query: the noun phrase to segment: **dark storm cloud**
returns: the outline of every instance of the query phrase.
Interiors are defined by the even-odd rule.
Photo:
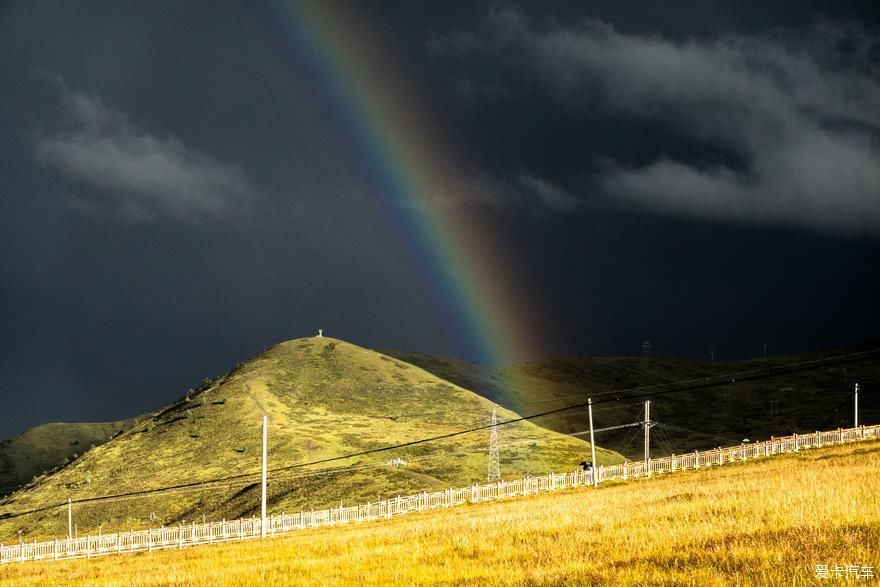
[[[223,219],[245,211],[257,194],[249,179],[237,165],[219,162],[203,152],[190,148],[172,135],[158,136],[130,119],[125,113],[105,104],[99,97],[70,89],[59,81],[60,102],[66,123],[65,128],[37,138],[35,148],[37,158],[71,178],[100,189],[95,197],[76,196],[67,202],[80,210],[91,212],[107,212],[130,221],[151,221],[166,218],[189,222]]]
[[[481,334],[458,327],[411,229],[393,205],[424,205],[424,211],[485,231],[485,259],[496,257],[515,298],[526,302],[543,350],[533,358],[578,354],[639,354],[643,338],[651,338],[659,355],[749,357],[768,341],[772,352],[811,350],[876,337],[879,240],[775,227],[693,221],[694,198],[682,202],[686,214],[634,213],[646,201],[669,210],[678,192],[658,194],[644,186],[646,173],[675,163],[707,184],[705,191],[743,215],[742,184],[768,185],[761,162],[784,155],[795,130],[870,144],[880,111],[866,99],[876,87],[870,35],[831,28],[794,40],[815,11],[877,27],[877,11],[858,0],[737,3],[698,0],[679,4],[549,1],[487,12],[482,3],[372,2],[344,17],[382,43],[357,43],[359,51],[394,57],[382,63],[383,76],[399,81],[414,106],[413,128],[386,107],[388,130],[423,147],[431,182],[417,183],[418,198],[395,197],[381,185],[386,175],[322,88],[321,47],[294,46],[274,13],[242,2],[177,2],[54,3],[13,1],[0,4],[0,320],[5,334],[0,361],[0,438],[46,421],[118,419],[166,406],[203,378],[216,375],[274,342],[323,332],[372,348],[393,348],[480,360],[471,343]],[[771,48],[787,62],[806,64],[761,81]],[[735,85],[713,97],[725,62]],[[362,4],[349,1],[327,11],[343,15]],[[722,178],[732,185],[733,196],[720,197]],[[753,143],[763,129],[769,155]],[[59,76],[54,82],[33,79],[37,71]],[[748,90],[757,96],[747,100],[724,95]],[[849,166],[834,181],[854,182]],[[767,36],[782,26],[789,38]],[[683,170],[667,171],[681,184]],[[721,215],[715,201],[707,214]]]
[[[496,211],[503,210],[516,214],[535,215],[546,211],[555,212],[569,212],[583,205],[583,200],[559,186],[526,171],[519,171],[503,174],[493,174],[483,171],[465,170],[445,175],[427,194],[434,206],[443,207],[457,207],[480,206]],[[419,205],[418,201],[406,204]]]
[[[559,101],[574,110],[592,107],[597,102],[614,114],[663,124],[668,131],[696,142],[707,157],[681,161],[661,151],[649,162],[637,165],[611,160],[591,161],[600,171],[591,175],[590,187],[603,195],[669,213],[755,223],[796,225],[839,232],[880,233],[880,75],[876,62],[880,40],[857,25],[823,24],[805,35],[729,36],[706,40],[674,40],[657,35],[626,34],[608,23],[587,19],[574,26],[555,25],[540,29],[515,8],[492,9],[481,35],[458,33],[430,41],[435,51],[455,54],[481,52],[499,55],[547,86]],[[552,187],[550,180],[539,180],[545,194]]]

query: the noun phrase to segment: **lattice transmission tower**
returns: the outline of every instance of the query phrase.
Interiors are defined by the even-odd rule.
[[[497,426],[497,417],[495,408],[493,408],[491,420],[491,428],[489,442],[489,453],[488,472],[487,479],[489,483],[501,479],[500,470],[499,445],[499,440]]]

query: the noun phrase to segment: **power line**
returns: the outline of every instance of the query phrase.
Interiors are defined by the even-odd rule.
[[[880,353],[880,347],[872,350],[820,358],[783,365],[703,378],[706,383],[670,390],[664,390],[600,400],[593,403],[609,403],[624,400],[629,400],[707,388],[736,383],[736,381],[747,381],[810,370],[822,365],[840,363],[850,363],[868,359],[873,355]],[[377,453],[455,437],[491,428],[494,424],[488,424],[427,438],[420,439],[399,444],[362,451],[346,455],[279,467],[270,472],[304,467]],[[587,408],[588,402],[582,402],[577,404],[498,422],[497,427],[530,420],[575,409]],[[686,380],[687,384],[700,380]],[[679,382],[672,382],[664,385],[675,385]]]
[[[809,370],[821,364],[836,362],[847,363],[865,360],[871,356],[878,353],[880,349],[872,350],[821,358],[773,367],[703,378],[707,383],[671,390],[663,390],[617,398],[600,400],[594,403],[608,403],[615,401],[626,400],[713,387],[736,382],[737,377],[740,381],[752,380]],[[366,450],[355,453],[269,469],[271,473],[343,460],[450,438],[483,430],[494,426],[489,424],[395,445]],[[260,473],[254,472],[199,482],[188,483],[147,490],[142,490],[107,496],[76,499],[73,503],[86,503],[124,497],[145,495],[247,478]],[[588,403],[581,403],[500,422],[493,425],[502,426],[538,418],[549,415],[586,407]],[[646,389],[679,384],[683,382],[672,382],[648,387]],[[52,509],[63,504],[35,509],[30,513]],[[5,513],[0,519],[12,517]],[[682,383],[700,381],[692,379]]]
[[[727,442],[736,443],[740,441],[715,434],[713,434],[700,432],[682,427],[664,423],[656,422],[658,426],[680,432],[719,439]]]
[[[643,422],[636,422],[620,425],[607,427],[593,430],[594,433],[602,432],[637,426],[641,426]],[[579,436],[591,434],[589,430],[584,431],[576,432],[566,434],[569,436]]]
[[[631,388],[615,392],[604,392],[597,395],[604,396],[618,394],[617,398],[594,401],[593,405],[655,396],[714,387],[744,381],[754,380],[811,370],[827,364],[846,364],[866,360],[873,355],[880,353],[880,347],[870,350],[813,359],[770,367],[654,385]],[[484,430],[497,426],[502,426],[538,418],[567,411],[587,407],[588,401],[492,424],[478,426],[445,434],[394,445],[361,451],[356,453],[279,467],[268,470],[274,472],[305,467],[377,453],[450,438]],[[693,384],[679,389],[665,390],[626,396],[620,395],[628,392],[677,385]]]
[[[821,428],[825,426],[839,411],[843,407],[852,399],[855,394],[855,391],[851,391],[847,396],[828,416],[817,428]]]
[[[177,494],[220,489],[230,489],[249,486],[256,487],[258,483],[256,479],[247,481],[240,479],[247,476],[256,477],[260,472],[235,476],[238,481],[226,479],[209,480],[186,485],[161,488],[150,490],[75,500],[71,500],[71,504],[98,503],[110,503],[140,498],[148,494]],[[340,474],[358,470],[389,467],[387,462],[372,462],[292,474],[286,471],[269,479],[269,486],[285,481],[293,481],[306,478]],[[464,455],[483,453],[482,449],[475,448],[470,450],[463,450],[450,453],[420,456],[407,459],[407,464],[417,464],[427,461]],[[17,518],[26,515],[47,511],[69,505],[66,501],[60,504],[46,506],[25,511],[0,515],[0,520]],[[532,437],[527,437],[505,444],[509,447],[532,444],[537,440]]]
[[[640,427],[636,427],[625,443],[619,448],[615,451],[625,456],[624,453],[630,446],[640,431]]]
[[[699,379],[693,379],[632,389],[648,389],[676,385],[686,385],[678,389],[661,390],[638,394],[625,395],[599,400],[592,404],[616,402],[709,388],[741,382],[767,378],[811,370],[821,366],[852,363],[866,360],[880,352],[880,347],[871,350],[819,358],[771,367],[702,378],[703,383],[695,384]],[[588,401],[492,424],[477,426],[440,435],[388,446],[365,450],[354,453],[268,469],[269,473],[291,470],[369,455],[447,439],[485,430],[494,426],[504,426],[568,411],[587,407]],[[164,487],[105,496],[98,496],[73,500],[75,504],[90,503],[126,497],[141,496],[244,479],[260,474],[260,471],[203,481],[187,483]],[[33,513],[51,510],[68,504],[66,502],[17,513],[7,513],[0,515],[0,519],[7,519]],[[610,395],[615,392],[607,392],[601,395]]]
[[[661,429],[657,428],[655,431],[656,434],[662,449],[666,451],[666,454],[670,455],[675,453],[672,442]],[[658,422],[654,421],[653,423],[655,427]]]

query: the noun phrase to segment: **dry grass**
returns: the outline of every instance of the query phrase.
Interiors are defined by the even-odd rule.
[[[306,531],[260,543],[256,541],[81,561],[13,565],[0,569],[0,583],[31,585],[68,583],[85,585],[354,584],[560,585],[565,584],[662,585],[813,585],[816,564],[880,565],[880,442],[873,441],[656,478],[587,489],[403,517],[388,522]]]

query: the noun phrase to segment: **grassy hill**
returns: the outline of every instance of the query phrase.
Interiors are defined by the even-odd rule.
[[[25,538],[66,534],[66,509],[53,509],[3,520],[4,514],[27,511],[75,500],[147,490],[237,475],[250,475],[221,485],[75,506],[75,518],[80,532],[169,524],[206,517],[216,519],[251,515],[259,510],[259,475],[262,413],[270,414],[269,437],[270,468],[331,458],[488,424],[494,403],[406,362],[327,337],[294,340],[277,345],[139,422],[108,442],[87,451],[55,473],[45,476],[0,502],[0,540],[15,536],[21,529]],[[419,444],[388,452],[271,474],[269,488],[270,510],[289,511],[371,500],[378,497],[471,483],[486,478],[488,431],[484,430],[434,443]],[[502,428],[502,475],[515,476],[573,469],[590,452],[586,442],[549,431],[526,421]],[[599,449],[599,462],[620,462],[622,456]],[[517,417],[512,411],[498,407],[500,420]],[[397,468],[386,464],[392,458],[402,458],[406,464]]]
[[[11,564],[0,570],[0,578],[17,585],[69,584],[142,586],[159,584],[216,585],[436,585],[804,585],[830,582],[816,578],[816,565],[873,567],[875,576],[880,565],[877,546],[880,541],[880,477],[880,442],[874,441],[809,451],[642,480],[601,485],[597,491],[590,488],[410,515],[382,522],[307,530],[270,539],[210,545],[187,549],[41,564]]]
[[[852,406],[845,402],[855,381],[862,381],[862,421],[880,422],[880,395],[872,391],[880,386],[880,360],[876,359],[842,367],[826,368],[807,373],[692,393],[675,394],[654,399],[654,419],[669,426],[654,429],[653,454],[658,455],[738,442],[744,437],[759,438],[775,434],[852,425]],[[522,414],[535,413],[583,401],[588,396],[598,397],[613,391],[800,361],[815,357],[818,353],[772,357],[767,361],[709,362],[629,357],[567,358],[518,365],[503,369],[487,369],[454,358],[390,351],[385,354],[403,360]],[[46,424],[0,444],[0,495],[13,491],[45,472],[61,466],[91,446],[101,444],[135,420],[110,423]],[[602,432],[598,441],[633,459],[642,455],[638,428]],[[641,419],[641,405],[613,406],[596,406],[596,428],[605,428]],[[585,417],[581,409],[536,420],[540,425],[565,433],[585,430]],[[837,353],[856,351],[861,347],[838,349]]]
[[[16,437],[0,442],[0,496],[9,493],[31,481],[36,477],[63,465],[93,447],[102,444],[132,424],[135,420],[125,420],[117,422],[97,423],[49,423],[35,427]]]
[[[718,387],[663,395],[652,398],[652,419],[665,425],[652,428],[652,455],[658,456],[738,443],[745,438],[758,439],[776,435],[852,426],[853,410],[851,396],[854,381],[861,381],[860,407],[861,421],[868,423],[880,422],[880,355],[868,360],[754,381],[742,381]],[[535,414],[586,401],[589,396],[598,400],[617,397],[613,392],[677,381],[690,380],[808,360],[822,356],[860,351],[870,347],[850,347],[828,352],[770,357],[766,360],[711,362],[632,357],[567,358],[522,364],[500,369],[488,369],[452,358],[409,353],[389,352],[394,356],[480,394],[521,414]],[[606,428],[641,420],[644,414],[641,401],[602,403],[594,408],[595,428]],[[633,459],[643,455],[642,430],[635,427],[603,432],[597,436],[596,443]],[[587,429],[586,411],[581,409],[564,412],[534,420],[538,425],[567,434]]]

